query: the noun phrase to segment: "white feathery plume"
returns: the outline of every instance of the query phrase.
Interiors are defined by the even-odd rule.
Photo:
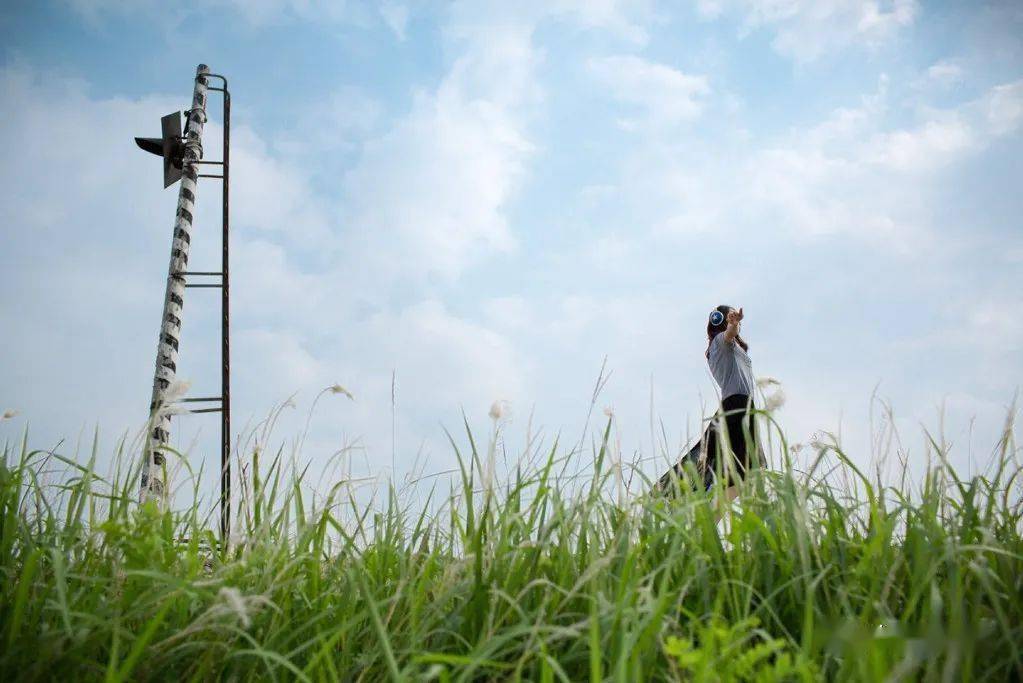
[[[251,624],[251,620],[246,603],[240,591],[235,587],[224,586],[219,590],[218,595],[231,612],[235,613],[244,628],[248,628]]]
[[[344,387],[336,383],[329,388],[332,394],[342,394],[346,396],[351,400],[354,400],[354,395]]]
[[[191,381],[184,379],[176,379],[170,383],[164,395],[165,404],[169,404],[184,397],[191,385]]]
[[[776,391],[766,397],[765,402],[765,410],[770,411],[776,410],[784,405],[786,398],[784,391],[779,387]]]
[[[810,445],[817,451],[821,453],[833,447],[832,444],[836,440],[834,435],[830,432],[821,432],[820,435],[816,434],[812,440]],[[832,443],[829,443],[824,441],[824,436],[828,436]]]
[[[502,420],[507,419],[510,413],[508,401],[503,400],[495,400],[492,404],[488,413],[493,423],[493,430],[488,449],[483,478],[483,486],[488,493],[492,491],[496,472],[496,451]]]
[[[163,396],[163,402],[158,408],[154,417],[154,422],[158,422],[165,416],[170,416],[188,413],[190,410],[176,403],[186,395],[191,385],[190,380],[180,379],[175,379],[169,385]]]
[[[158,412],[158,416],[173,416],[186,414],[190,412],[190,409],[184,407],[184,406],[172,404],[163,406]]]

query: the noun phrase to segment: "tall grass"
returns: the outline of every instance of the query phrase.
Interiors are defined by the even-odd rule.
[[[281,454],[248,453],[236,538],[221,548],[198,504],[168,513],[136,504],[137,471],[133,468],[106,479],[95,471],[95,455],[80,463],[21,444],[5,448],[0,469],[0,677],[4,680],[564,680],[1019,680],[1023,675],[1023,538],[1021,534],[1020,474],[1011,421],[999,439],[990,473],[963,481],[947,464],[947,447],[931,438],[932,462],[911,487],[905,477],[894,487],[860,471],[836,443],[821,449],[806,471],[796,471],[784,435],[772,434],[774,468],[750,477],[734,510],[719,524],[721,491],[682,493],[673,501],[651,495],[623,495],[621,458],[615,456],[610,419],[586,456],[551,443],[542,457],[481,488],[481,472],[493,475],[493,443],[478,445],[469,429],[450,441],[461,462],[456,488],[418,498],[390,486],[368,504],[349,481],[336,482],[318,498],[308,495],[302,473],[288,468]],[[44,483],[42,472],[61,460],[73,473],[56,484]],[[560,475],[579,466],[588,474],[569,481]],[[634,491],[653,487],[640,471]]]

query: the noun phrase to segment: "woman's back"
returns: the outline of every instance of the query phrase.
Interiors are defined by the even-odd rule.
[[[755,384],[752,368],[752,362],[747,352],[735,341],[727,342],[723,333],[719,333],[711,340],[708,355],[708,362],[713,376],[720,388],[722,399],[738,394],[752,396]]]

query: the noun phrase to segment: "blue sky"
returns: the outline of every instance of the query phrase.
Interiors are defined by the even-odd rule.
[[[100,429],[102,453],[145,421],[175,196],[161,188],[157,161],[135,149],[131,136],[156,134],[160,115],[186,107],[197,62],[229,77],[233,94],[233,362],[236,425],[253,425],[296,391],[277,428],[277,441],[294,440],[319,389],[340,382],[356,399],[326,396],[313,413],[302,457],[321,461],[347,444],[371,473],[405,475],[417,460],[425,472],[446,469],[454,461],[441,427],[458,428],[462,413],[485,434],[493,401],[507,402],[501,437],[512,455],[533,435],[580,434],[602,359],[613,372],[596,406],[613,412],[624,457],[652,453],[651,414],[675,452],[716,397],[703,356],[705,315],[720,302],[744,307],[755,373],[779,379],[788,400],[775,414],[794,441],[837,429],[856,460],[867,463],[880,426],[870,423],[872,391],[892,405],[909,460],[922,463],[921,422],[937,430],[941,406],[956,465],[966,472],[985,462],[1022,375],[1019,271],[1023,260],[1021,177],[1023,110],[1023,12],[1017,3],[857,2],[853,0],[699,0],[695,2],[377,3],[294,1],[175,3],[74,0],[7,4],[0,11],[4,128],[0,189],[5,215],[0,263],[0,409],[19,413],[0,423],[0,438],[16,439],[27,426],[38,447]],[[190,289],[179,373],[203,396],[216,390],[217,311],[213,296]],[[216,264],[218,187],[201,186],[192,264]],[[197,464],[217,451],[215,420],[178,418],[174,437]],[[214,103],[205,146],[211,159],[218,149],[220,108]],[[396,449],[392,441],[391,375],[396,381]]]

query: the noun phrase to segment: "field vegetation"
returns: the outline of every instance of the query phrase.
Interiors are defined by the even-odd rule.
[[[243,466],[235,532],[226,548],[218,545],[215,516],[197,502],[166,511],[138,503],[138,458],[125,449],[113,474],[96,472],[96,456],[81,458],[29,448],[28,439],[5,447],[0,472],[0,680],[365,680],[704,681],[1023,680],[1023,550],[1020,464],[1013,434],[1013,409],[984,473],[964,479],[948,463],[950,445],[924,434],[927,468],[911,473],[896,458],[894,475],[880,475],[892,462],[864,471],[834,442],[818,442],[802,466],[768,413],[760,417],[771,432],[771,469],[751,476],[727,515],[721,490],[689,492],[682,485],[674,499],[649,494],[654,481],[621,463],[609,418],[584,450],[550,443],[498,477],[494,466],[494,434],[478,443],[467,425],[450,438],[460,463],[451,489],[409,490],[382,484],[368,501],[350,480],[314,484],[286,453],[255,448],[236,455]]]

